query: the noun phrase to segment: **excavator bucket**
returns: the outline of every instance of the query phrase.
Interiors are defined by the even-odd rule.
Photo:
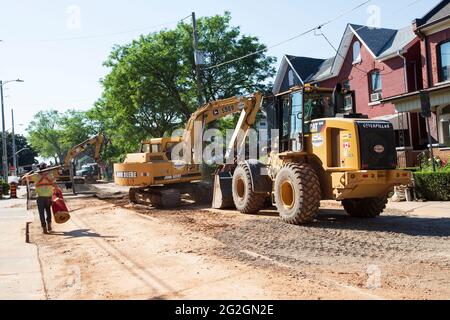
[[[213,203],[212,207],[215,209],[222,209],[233,208],[235,207],[232,194],[232,175],[228,172],[222,172],[224,173],[219,173],[215,175],[213,195]]]

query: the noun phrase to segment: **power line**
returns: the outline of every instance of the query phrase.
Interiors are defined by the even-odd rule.
[[[301,37],[325,26],[330,24],[339,19],[353,12],[372,1],[373,0],[367,0],[347,11],[340,14],[334,18],[327,21],[312,28],[294,36],[288,39],[282,41],[271,46],[245,55],[240,57],[211,66],[205,68],[203,69],[208,70],[216,68],[236,62],[254,55],[256,55],[274,48],[289,42]]]
[[[119,35],[131,33],[141,31],[155,29],[174,24],[179,23],[191,17],[191,14],[181,19],[170,21],[163,23],[151,26],[133,29],[112,33],[93,35],[74,37],[60,38],[52,39],[30,40],[10,40],[12,41],[5,40],[5,42],[11,43],[13,42],[18,43],[16,42],[38,43],[53,42],[68,41],[81,40],[94,39],[111,37]]]
[[[402,11],[407,8],[411,7],[423,1],[424,0],[415,0],[391,12],[391,14],[397,13]],[[342,38],[350,34],[358,32],[360,30],[367,28],[371,28],[370,26],[366,26],[365,25],[353,30],[348,31],[350,32],[345,32]],[[324,39],[331,45],[331,47],[337,52],[336,48],[334,47],[328,39]],[[291,61],[291,62],[300,57],[295,57],[289,60]],[[366,73],[368,72],[361,70],[363,69],[359,69],[359,71],[362,71]],[[384,74],[388,74],[393,72],[395,71],[392,71],[390,72]],[[358,69],[356,66],[354,67],[357,69]],[[316,28],[319,29],[323,29],[321,28]]]

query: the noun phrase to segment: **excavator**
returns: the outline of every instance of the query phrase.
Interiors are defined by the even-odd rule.
[[[100,152],[105,140],[103,133],[99,133],[99,134],[71,148],[67,153],[65,157],[62,165],[46,168],[48,169],[42,170],[45,172],[51,172],[55,178],[57,184],[61,184],[66,186],[67,189],[72,188],[75,193],[74,184],[83,184],[85,181],[85,179],[81,177],[75,177],[74,175],[75,173],[73,161],[81,154],[86,151],[88,147],[95,146],[94,157],[95,161],[100,164],[102,163]],[[36,174],[36,172],[31,172],[22,177],[22,181],[26,181],[32,176]],[[97,181],[100,177],[95,177]]]
[[[241,112],[237,126],[246,132],[254,124],[263,99],[262,93],[258,92],[250,96],[242,97],[233,97],[207,103],[192,114],[187,123],[183,134],[175,137],[164,137],[142,142],[140,152],[127,155],[124,163],[114,164],[114,178],[117,185],[131,187],[129,193],[131,202],[148,204],[160,208],[174,208],[180,205],[182,195],[189,194],[196,203],[211,203],[212,197],[211,186],[203,181],[201,169],[199,164],[203,160],[197,161],[198,157],[202,158],[202,151],[198,152],[192,147],[201,136],[206,126],[220,119]],[[183,160],[172,159],[172,150],[178,146],[182,146]],[[237,141],[237,135],[234,135],[228,145],[233,147]]]
[[[411,172],[397,169],[397,158],[393,125],[388,121],[369,120],[367,116],[355,113],[354,92],[348,91],[339,85],[333,89],[316,87],[308,84],[292,88],[287,92],[267,98],[271,100],[274,107],[273,125],[271,129],[279,133],[270,139],[276,147],[270,151],[267,161],[248,159],[220,168],[215,177],[213,207],[217,209],[232,207],[245,214],[256,214],[270,203],[275,205],[280,216],[286,223],[298,225],[312,222],[318,215],[321,200],[339,200],[348,214],[353,217],[364,218],[375,218],[383,212],[386,206],[388,193],[393,190],[394,186],[411,184]]]

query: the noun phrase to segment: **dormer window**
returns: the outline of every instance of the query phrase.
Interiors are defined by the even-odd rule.
[[[288,83],[289,87],[295,86],[294,85],[294,74],[292,70],[289,70],[288,75]]]
[[[360,63],[361,61],[361,45],[359,41],[355,41],[353,45],[353,64]]]

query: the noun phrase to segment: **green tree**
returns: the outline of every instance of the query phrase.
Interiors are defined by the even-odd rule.
[[[37,162],[36,157],[38,156],[37,152],[30,146],[26,138],[22,135],[17,134],[15,135],[16,145],[16,152],[20,151],[17,156],[17,162],[18,166],[26,166],[38,163]],[[12,137],[12,133],[8,133],[7,140],[8,167],[8,173],[13,164],[14,164],[13,157]],[[0,165],[0,171],[4,170],[1,163]]]
[[[192,34],[192,26],[187,23],[180,23],[175,29],[144,35],[129,44],[115,47],[104,65],[112,70],[101,82],[104,89],[102,97],[89,113],[90,118],[98,122],[112,140],[114,151],[123,154],[135,150],[141,140],[151,137],[160,137],[183,125],[198,106]],[[273,63],[276,59],[266,56],[263,51],[266,47],[255,37],[241,34],[239,27],[230,26],[231,17],[229,13],[198,19],[199,49],[205,53],[206,63],[210,66],[257,51],[262,51],[234,63],[216,68],[203,68],[202,93],[205,102],[231,96],[265,89],[265,81],[274,74]]]
[[[38,163],[36,159],[38,156],[37,152],[30,146],[26,138],[22,135],[16,134],[15,136],[16,148],[16,152],[21,151],[17,156],[18,166],[24,166],[33,164]],[[7,139],[7,150],[9,158],[9,166],[13,166],[13,154],[12,139],[12,135],[13,134],[9,133]]]
[[[70,110],[64,113],[61,113],[55,110],[37,112],[27,130],[29,135],[28,139],[32,147],[38,152],[41,157],[52,159],[57,163],[62,163],[69,149],[78,144],[86,140],[96,133],[96,126],[90,121],[85,112]]]

